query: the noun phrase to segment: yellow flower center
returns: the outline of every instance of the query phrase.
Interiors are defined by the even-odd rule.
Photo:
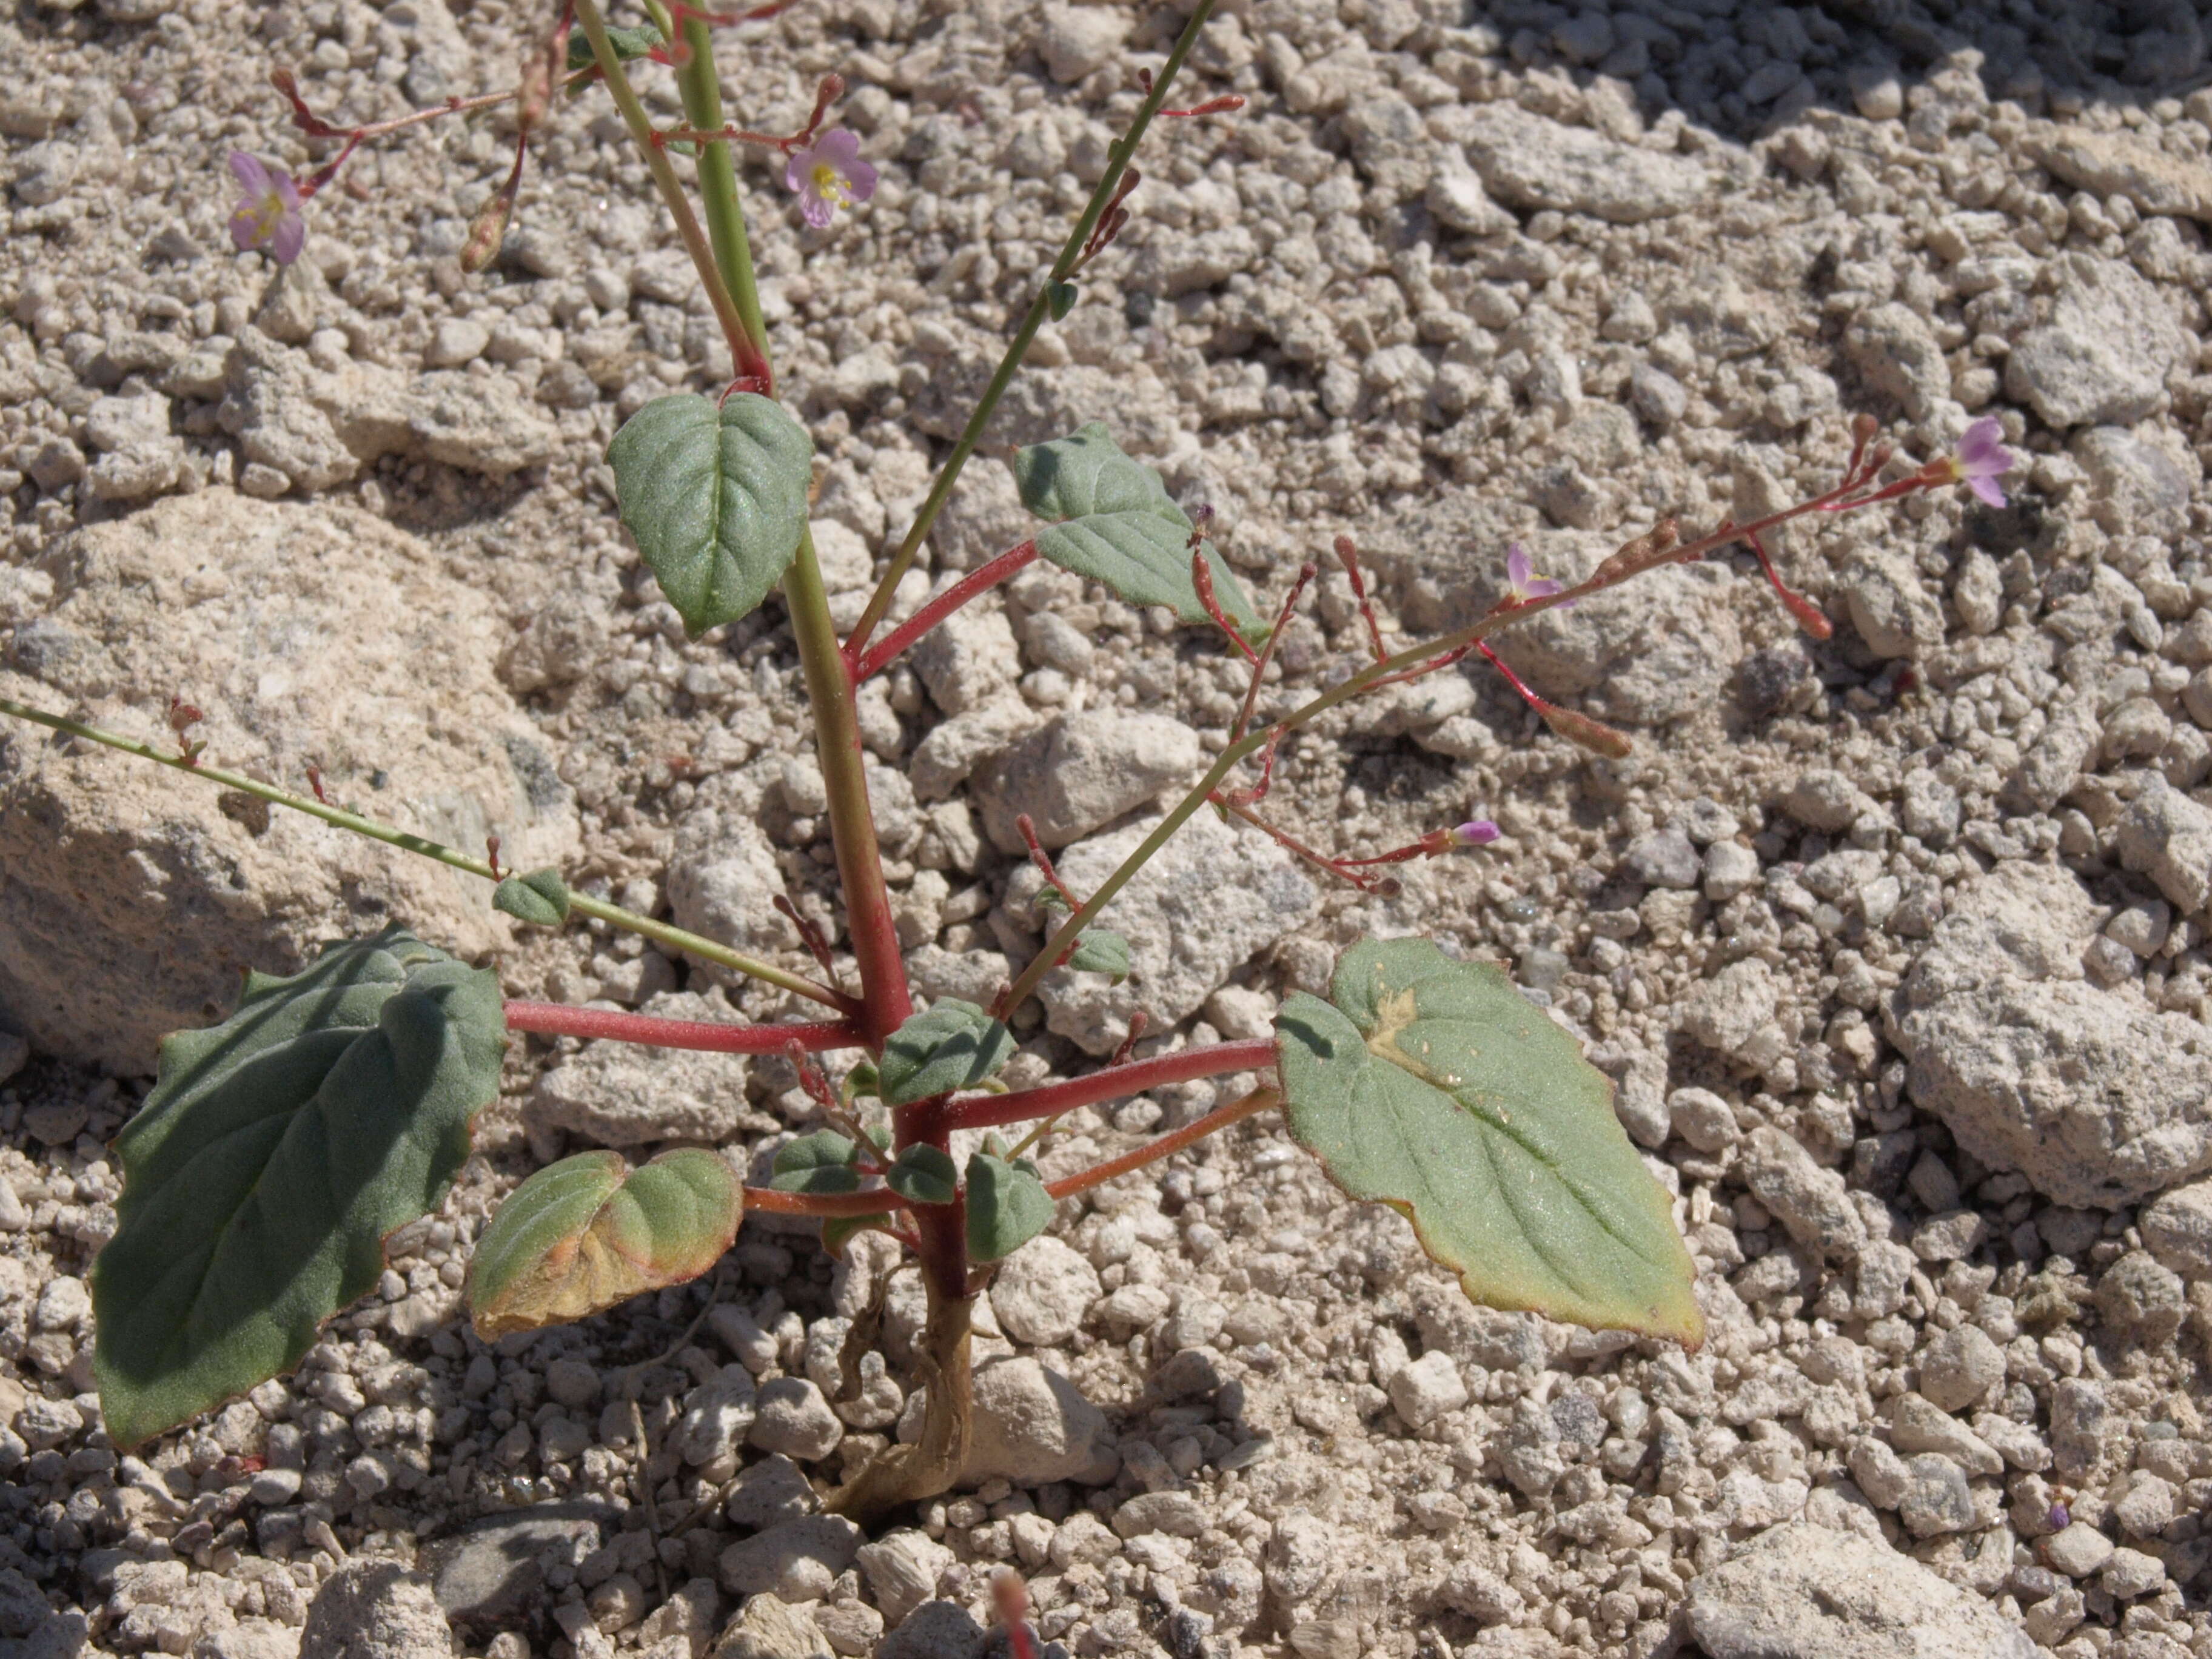
[[[813,168],[812,181],[815,192],[833,207],[849,208],[853,203],[848,181],[832,165],[819,161]]]
[[[282,198],[274,190],[264,191],[252,210],[253,240],[258,243],[271,240],[280,226],[285,210]]]

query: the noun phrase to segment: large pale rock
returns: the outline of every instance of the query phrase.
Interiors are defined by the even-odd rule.
[[[1019,854],[1025,847],[1016,821],[1023,813],[1030,816],[1039,841],[1048,848],[1060,848],[1123,816],[1196,772],[1203,754],[1195,731],[1169,717],[1099,709],[1068,714],[1028,735],[978,772],[972,785],[986,832],[1000,852]]]
[[[573,798],[492,666],[508,629],[495,606],[406,533],[350,507],[262,503],[211,489],[75,532],[46,557],[56,596],[49,613],[0,633],[6,695],[169,746],[163,718],[172,693],[203,709],[207,762],[306,793],[312,763],[334,802],[474,854],[495,830],[507,862],[526,868],[571,859],[580,842]],[[489,909],[489,884],[291,812],[14,721],[0,721],[0,1018],[48,1052],[127,1073],[151,1071],[161,1034],[218,1018],[234,999],[241,970],[297,971],[320,942],[401,921],[441,947],[473,955],[506,945],[511,924]]]
[[[246,328],[237,340],[227,368],[228,392],[217,412],[224,428],[239,438],[245,459],[276,469],[296,488],[315,491],[344,481],[389,453],[419,459],[498,477],[550,459],[558,434],[552,422],[503,375],[477,376],[455,369],[410,377],[377,365],[349,362],[327,370],[256,329]]]
[[[1237,967],[1314,915],[1320,902],[1315,886],[1279,848],[1255,830],[1225,825],[1210,811],[1194,816],[1106,906],[1098,924],[1129,941],[1132,973],[1116,987],[1101,975],[1058,969],[1044,979],[1040,993],[1050,1029],[1095,1054],[1109,1053],[1127,1036],[1130,1013],[1143,1006],[1154,1030],[1166,1030],[1197,1011]],[[1094,891],[1158,824],[1146,817],[1074,845],[1057,862],[1064,878],[1079,894]],[[1013,890],[1024,901],[1033,896],[1039,880],[1026,866],[1013,878]]]
[[[2046,321],[2026,333],[2006,362],[2006,390],[2010,398],[2028,403],[2047,425],[2061,428],[2088,422],[2132,422],[2152,414],[2160,402],[2167,374],[2184,361],[2191,343],[2160,292],[2124,263],[2075,252],[2052,262],[2058,285]]]
[[[611,1040],[589,1042],[540,1074],[526,1109],[526,1120],[534,1129],[568,1131],[604,1146],[631,1146],[671,1139],[714,1145],[728,1141],[755,1120],[746,1101],[747,1060],[742,1055],[645,1047]],[[669,991],[649,999],[640,1011],[659,1018],[734,1024],[739,1019],[716,990],[708,994]]]
[[[329,1578],[316,1593],[299,1639],[301,1659],[448,1659],[453,1651],[452,1633],[428,1577],[392,1562],[350,1562]]]
[[[1682,211],[1695,204],[1708,190],[1704,170],[1692,161],[1619,142],[1589,129],[1566,126],[1504,100],[1478,106],[1462,123],[1468,157],[1491,195],[1517,206],[1585,214],[1615,223],[1638,223]]]
[[[2154,1010],[2130,986],[2103,992],[2083,981],[2081,955],[2095,934],[2100,914],[2068,871],[2008,862],[1962,889],[1902,988],[1893,1013],[1893,1036],[1909,1059],[1908,1086],[1917,1104],[1941,1115],[1961,1146],[1992,1167],[2017,1169],[2058,1203],[2081,1207],[2116,1207],[2212,1168],[2212,1059],[2199,1052],[2200,1027],[2188,1016]]]
[[[978,1368],[974,1382],[974,1423],[964,1480],[979,1482],[998,1475],[1025,1486],[1074,1478],[1091,1468],[1111,1441],[1108,1419],[1066,1377],[1026,1357],[1000,1359]]]
[[[1726,1564],[1692,1580],[1685,1607],[1690,1633],[1710,1659],[2036,1659],[2037,1645],[1984,1601],[1880,1541],[1803,1522],[1792,1522],[1762,1534]]]
[[[2106,200],[2116,194],[2126,197],[2144,214],[2187,215],[2212,225],[2212,175],[2200,162],[2172,155],[2124,132],[2106,133],[2069,125],[2036,129],[2027,137],[2022,146],[2027,155],[2063,182]]]

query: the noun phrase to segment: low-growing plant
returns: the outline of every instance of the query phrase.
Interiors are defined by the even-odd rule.
[[[416,121],[517,102],[514,173],[473,226],[464,263],[478,268],[498,247],[532,136],[557,88],[611,94],[695,264],[738,375],[720,396],[674,392],[637,410],[609,445],[622,521],[693,635],[747,615],[779,588],[805,672],[854,971],[848,984],[826,933],[791,908],[817,969],[799,973],[574,890],[557,870],[514,871],[334,806],[219,768],[189,736],[198,711],[172,701],[173,750],[6,701],[0,710],[314,817],[495,883],[493,903],[522,922],[555,928],[589,917],[778,987],[820,1010],[811,1021],[722,1025],[502,999],[498,980],[398,928],[336,945],[290,978],[251,975],[228,1020],[164,1041],[155,1086],[114,1146],[125,1175],[117,1232],[94,1267],[97,1381],[112,1440],[130,1449],[297,1364],[327,1320],[379,1279],[386,1236],[438,1206],[468,1152],[471,1121],[495,1097],[509,1030],[790,1058],[826,1127],[781,1147],[768,1186],[750,1187],[720,1152],[685,1147],[638,1163],[589,1151],[538,1170],[511,1194],[477,1243],[467,1298],[485,1338],[584,1317],[711,1270],[749,1211],[817,1218],[833,1251],[862,1229],[888,1233],[918,1258],[928,1304],[919,1356],[927,1401],[919,1439],[885,1449],[835,1497],[836,1509],[862,1516],[945,1490],[960,1477],[970,1432],[970,1309],[1000,1261],[1051,1224],[1057,1202],[1272,1109],[1348,1195],[1394,1206],[1478,1303],[1697,1345],[1703,1325],[1670,1203],[1616,1121],[1608,1082],[1503,971],[1412,938],[1360,943],[1342,955],[1327,998],[1298,993],[1281,1005],[1273,1036],[1133,1058],[1141,1015],[1113,1061],[1091,1075],[1010,1091],[996,1080],[1016,1046],[1007,1022],[1054,969],[1126,976],[1128,943],[1097,925],[1112,900],[1194,814],[1211,811],[1260,830],[1298,859],[1366,892],[1395,891],[1392,865],[1484,845],[1498,833],[1487,820],[1438,829],[1403,847],[1351,855],[1307,848],[1264,813],[1281,744],[1335,707],[1483,655],[1559,736],[1606,757],[1627,752],[1623,735],[1528,688],[1492,653],[1501,631],[1662,567],[1744,544],[1802,629],[1825,638],[1825,616],[1779,580],[1762,539],[1775,526],[1965,483],[1990,500],[2010,459],[1984,421],[1946,458],[1899,469],[1863,415],[1835,488],[1761,519],[1683,539],[1671,520],[1626,544],[1573,586],[1540,578],[1510,548],[1507,596],[1474,623],[1421,641],[1386,641],[1351,541],[1334,549],[1358,605],[1373,660],[1295,708],[1261,713],[1277,644],[1316,573],[1308,562],[1272,609],[1255,604],[1158,477],[1098,422],[1014,455],[1013,477],[1037,530],[891,623],[894,598],[1042,325],[1082,301],[1079,280],[1129,218],[1138,149],[1156,117],[1232,116],[1236,97],[1165,107],[1214,0],[1200,0],[1012,333],[1001,362],[854,628],[837,637],[808,529],[811,438],[777,398],[731,149],[772,148],[812,225],[866,201],[876,180],[849,132],[823,125],[842,86],[830,76],[804,129],[780,137],[726,125],[711,29],[739,20],[646,0],[644,26],[610,28],[596,0],[577,0],[532,48],[519,91],[350,129],[317,118],[284,72],[274,77],[303,133],[342,148],[304,181],[241,155],[234,240],[287,263],[301,252],[303,208],[362,143]],[[1249,668],[1240,713],[1202,776],[1095,891],[1072,890],[1023,819],[1053,927],[1047,943],[986,1007],[947,997],[915,1012],[872,822],[857,716],[858,689],[962,606],[1041,558],[1218,636]],[[1271,1072],[1275,1079],[1118,1158],[1049,1181],[1027,1155],[1064,1113],[1181,1081]],[[673,66],[686,125],[656,131],[628,78],[640,58]],[[691,157],[703,228],[674,159]],[[953,1136],[994,1131],[961,1162]],[[817,1056],[857,1055],[834,1079]]]

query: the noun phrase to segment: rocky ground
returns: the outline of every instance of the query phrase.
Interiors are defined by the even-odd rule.
[[[143,1093],[159,1034],[218,1012],[237,975],[399,916],[533,993],[692,1014],[775,1016],[783,999],[588,929],[519,936],[447,874],[124,760],[1,730],[0,1287],[0,1656],[489,1656],[975,1655],[995,1564],[1026,1573],[1043,1634],[1079,1654],[1381,1656],[2211,1656],[2212,1054],[2203,1042],[2212,920],[2212,577],[2201,476],[2212,451],[2212,89],[2192,0],[1749,3],[1246,0],[1212,26],[1188,84],[1248,96],[1243,114],[1156,132],[1131,228],[1033,356],[901,604],[1024,534],[1003,454],[1097,417],[1215,518],[1224,552],[1268,597],[1342,532],[1368,550],[1389,625],[1428,629],[1489,604],[1511,538],[1567,575],[1667,511],[1697,526],[1824,488],[1861,409],[1922,455],[1991,411],[2027,458],[2004,512],[1936,498],[1776,538],[1783,568],[1838,623],[1811,646],[1740,559],[1674,572],[1532,626],[1508,653],[1540,689],[1633,732],[1632,759],[1596,763],[1545,732],[1493,677],[1452,675],[1354,707],[1287,748],[1273,800],[1287,828],[1351,851],[1487,813],[1508,836],[1362,901],[1205,817],[1117,907],[1137,975],[1054,985],[1013,1067],[1019,1081],[1083,1070],[1146,1008],[1160,1046],[1249,1035],[1363,934],[1414,933],[1503,958],[1618,1080],[1620,1115],[1679,1198],[1712,1335],[1699,1354],[1473,1310],[1391,1214],[1349,1207],[1270,1122],[1069,1204],[993,1289],[971,1486],[872,1540],[817,1511],[817,1492],[911,1420],[912,1275],[891,1281],[882,1368],[834,1407],[841,1336],[890,1263],[754,1221],[711,1280],[532,1340],[482,1346],[455,1310],[468,1243],[505,1189],[564,1148],[712,1139],[762,1158],[811,1109],[781,1063],[518,1043],[503,1099],[445,1212],[396,1237],[380,1294],[337,1320],[298,1375],[121,1459],[100,1430],[83,1278],[118,1189],[103,1145]],[[228,246],[228,149],[307,163],[264,76],[288,64],[319,109],[363,119],[502,83],[528,11],[443,1],[13,0],[0,97],[0,690],[153,737],[173,691],[203,707],[213,758],[470,847],[496,829],[511,856],[753,951],[792,951],[776,888],[835,927],[821,779],[801,743],[796,663],[778,606],[690,643],[613,522],[604,443],[649,398],[726,379],[724,349],[604,100],[563,104],[495,268],[467,278],[454,256],[509,154],[499,118],[435,125],[370,148],[311,207],[308,256],[286,273]],[[1174,9],[810,0],[724,49],[738,118],[788,129],[833,68],[883,185],[861,212],[811,233],[763,161],[744,167],[775,356],[819,448],[816,540],[849,620],[1180,19]],[[862,720],[911,969],[924,994],[985,994],[1038,945],[1036,884],[1009,832],[1030,810],[1079,886],[1109,870],[1233,718],[1243,675],[1211,641],[1035,568],[869,690]],[[1358,659],[1360,620],[1333,573],[1281,652],[1285,705]],[[1071,1165],[1205,1109],[1204,1083],[1074,1115],[1051,1158]]]

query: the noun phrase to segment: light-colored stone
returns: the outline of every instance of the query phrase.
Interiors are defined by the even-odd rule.
[[[1856,1255],[1867,1239],[1866,1226],[1838,1172],[1820,1168],[1797,1140],[1771,1126],[1761,1125],[1741,1144],[1742,1176],[1756,1197],[1779,1219],[1793,1238],[1825,1255],[1847,1260]]]
[[[1585,214],[1615,223],[1637,223],[1686,210],[1705,194],[1705,172],[1692,161],[1620,143],[1589,129],[1563,125],[1506,100],[1478,106],[1465,114],[1460,133],[1470,161],[1490,194],[1516,206]]]
[[[2094,1574],[2111,1559],[2115,1547],[2110,1537],[2086,1522],[2076,1521],[2041,1541],[2040,1551],[2045,1559],[2056,1570],[2076,1579]]]
[[[895,1626],[904,1621],[915,1610],[935,1596],[939,1578],[955,1561],[953,1552],[917,1530],[896,1530],[860,1547],[854,1559],[887,1624]]]
[[[2201,911],[2212,896],[2212,813],[2180,791],[2154,784],[2143,792],[2121,817],[2118,832],[2118,847],[2126,868],[2148,874],[2166,896],[2185,915]]]
[[[2140,1212],[2137,1223],[2147,1249],[2165,1267],[2184,1278],[2191,1279],[2212,1276],[2212,1181],[2197,1181],[2164,1193]]]
[[[1150,801],[1167,787],[1191,778],[1203,757],[1197,733],[1171,717],[1097,709],[1063,716],[1029,734],[975,774],[972,787],[986,833],[1001,853],[1018,854],[1025,848],[1016,820],[1025,812],[1032,819],[1039,841],[1049,849],[1064,848]]]
[[[599,1146],[625,1147],[672,1139],[714,1146],[732,1139],[750,1116],[744,1090],[749,1062],[741,1055],[693,1050],[647,1048],[611,1040],[588,1042],[541,1073],[529,1097],[525,1120],[538,1129],[568,1131]],[[665,992],[647,999],[640,1012],[670,1019],[734,1023],[737,1017],[719,993]]]
[[[300,1659],[449,1659],[453,1650],[452,1633],[428,1577],[390,1562],[356,1562],[343,1566],[316,1591],[300,1638]]]
[[[712,1659],[835,1659],[832,1651],[818,1626],[803,1612],[774,1594],[762,1593],[749,1596],[738,1614],[723,1631],[712,1649]]]
[[[1979,1599],[1876,1540],[1798,1522],[1763,1533],[1723,1565],[1692,1580],[1685,1607],[1689,1631],[1711,1659],[2035,1659],[2035,1644]]]
[[[258,503],[213,489],[76,532],[48,556],[58,585],[52,613],[15,635],[6,694],[169,745],[163,719],[172,694],[203,709],[207,762],[303,792],[313,763],[333,800],[474,854],[497,830],[506,862],[525,868],[568,861],[580,845],[574,804],[548,751],[491,672],[507,624],[483,589],[451,577],[442,559],[404,532],[348,507]],[[290,812],[9,722],[0,738],[0,1018],[52,1054],[127,1073],[150,1071],[161,1034],[216,1020],[234,1002],[241,969],[297,972],[321,941],[402,921],[433,945],[472,957],[506,945],[511,924],[489,908],[489,884]]]
[[[964,1480],[979,1482],[998,1475],[1026,1486],[1073,1478],[1097,1465],[1111,1434],[1105,1417],[1067,1378],[1027,1357],[1000,1359],[978,1367],[974,1380],[974,1425]]]
[[[2021,145],[2026,154],[2059,179],[2104,199],[2118,195],[2128,198],[2143,214],[2184,214],[2212,224],[2212,180],[2203,167],[2168,154],[2123,131],[2104,132],[2067,124],[2035,129]]]
[[[726,1547],[719,1560],[719,1577],[723,1588],[741,1596],[771,1594],[787,1602],[817,1600],[826,1595],[837,1576],[851,1565],[866,1537],[858,1526],[840,1516],[816,1515],[781,1523]]]
[[[1018,1341],[1035,1346],[1049,1346],[1067,1341],[1081,1328],[1089,1306],[1100,1297],[1102,1287],[1097,1273],[1085,1257],[1061,1240],[1048,1236],[1036,1238],[1006,1260],[991,1287],[991,1302],[1006,1334]]]
[[[1057,969],[1044,980],[1041,993],[1051,1029],[1094,1054],[1109,1054],[1127,1035],[1130,1013],[1142,1006],[1155,1030],[1166,1029],[1196,1012],[1237,966],[1309,919],[1318,907],[1319,894],[1288,855],[1257,830],[1227,825],[1209,811],[1196,814],[1105,908],[1098,925],[1126,937],[1131,947],[1132,976],[1118,988],[1100,975]],[[1093,892],[1156,826],[1156,820],[1142,819],[1071,846],[1057,862],[1062,876],[1078,893]],[[1040,883],[1033,870],[1024,868],[1012,877],[1011,891],[1027,900]]]
[[[2068,252],[2053,262],[2059,285],[2047,321],[2027,332],[2006,360],[2007,394],[2031,404],[2047,424],[2061,428],[2088,422],[2131,422],[2151,414],[2161,400],[2166,374],[2184,360],[2191,343],[2159,292],[2126,264],[2082,252]]]

